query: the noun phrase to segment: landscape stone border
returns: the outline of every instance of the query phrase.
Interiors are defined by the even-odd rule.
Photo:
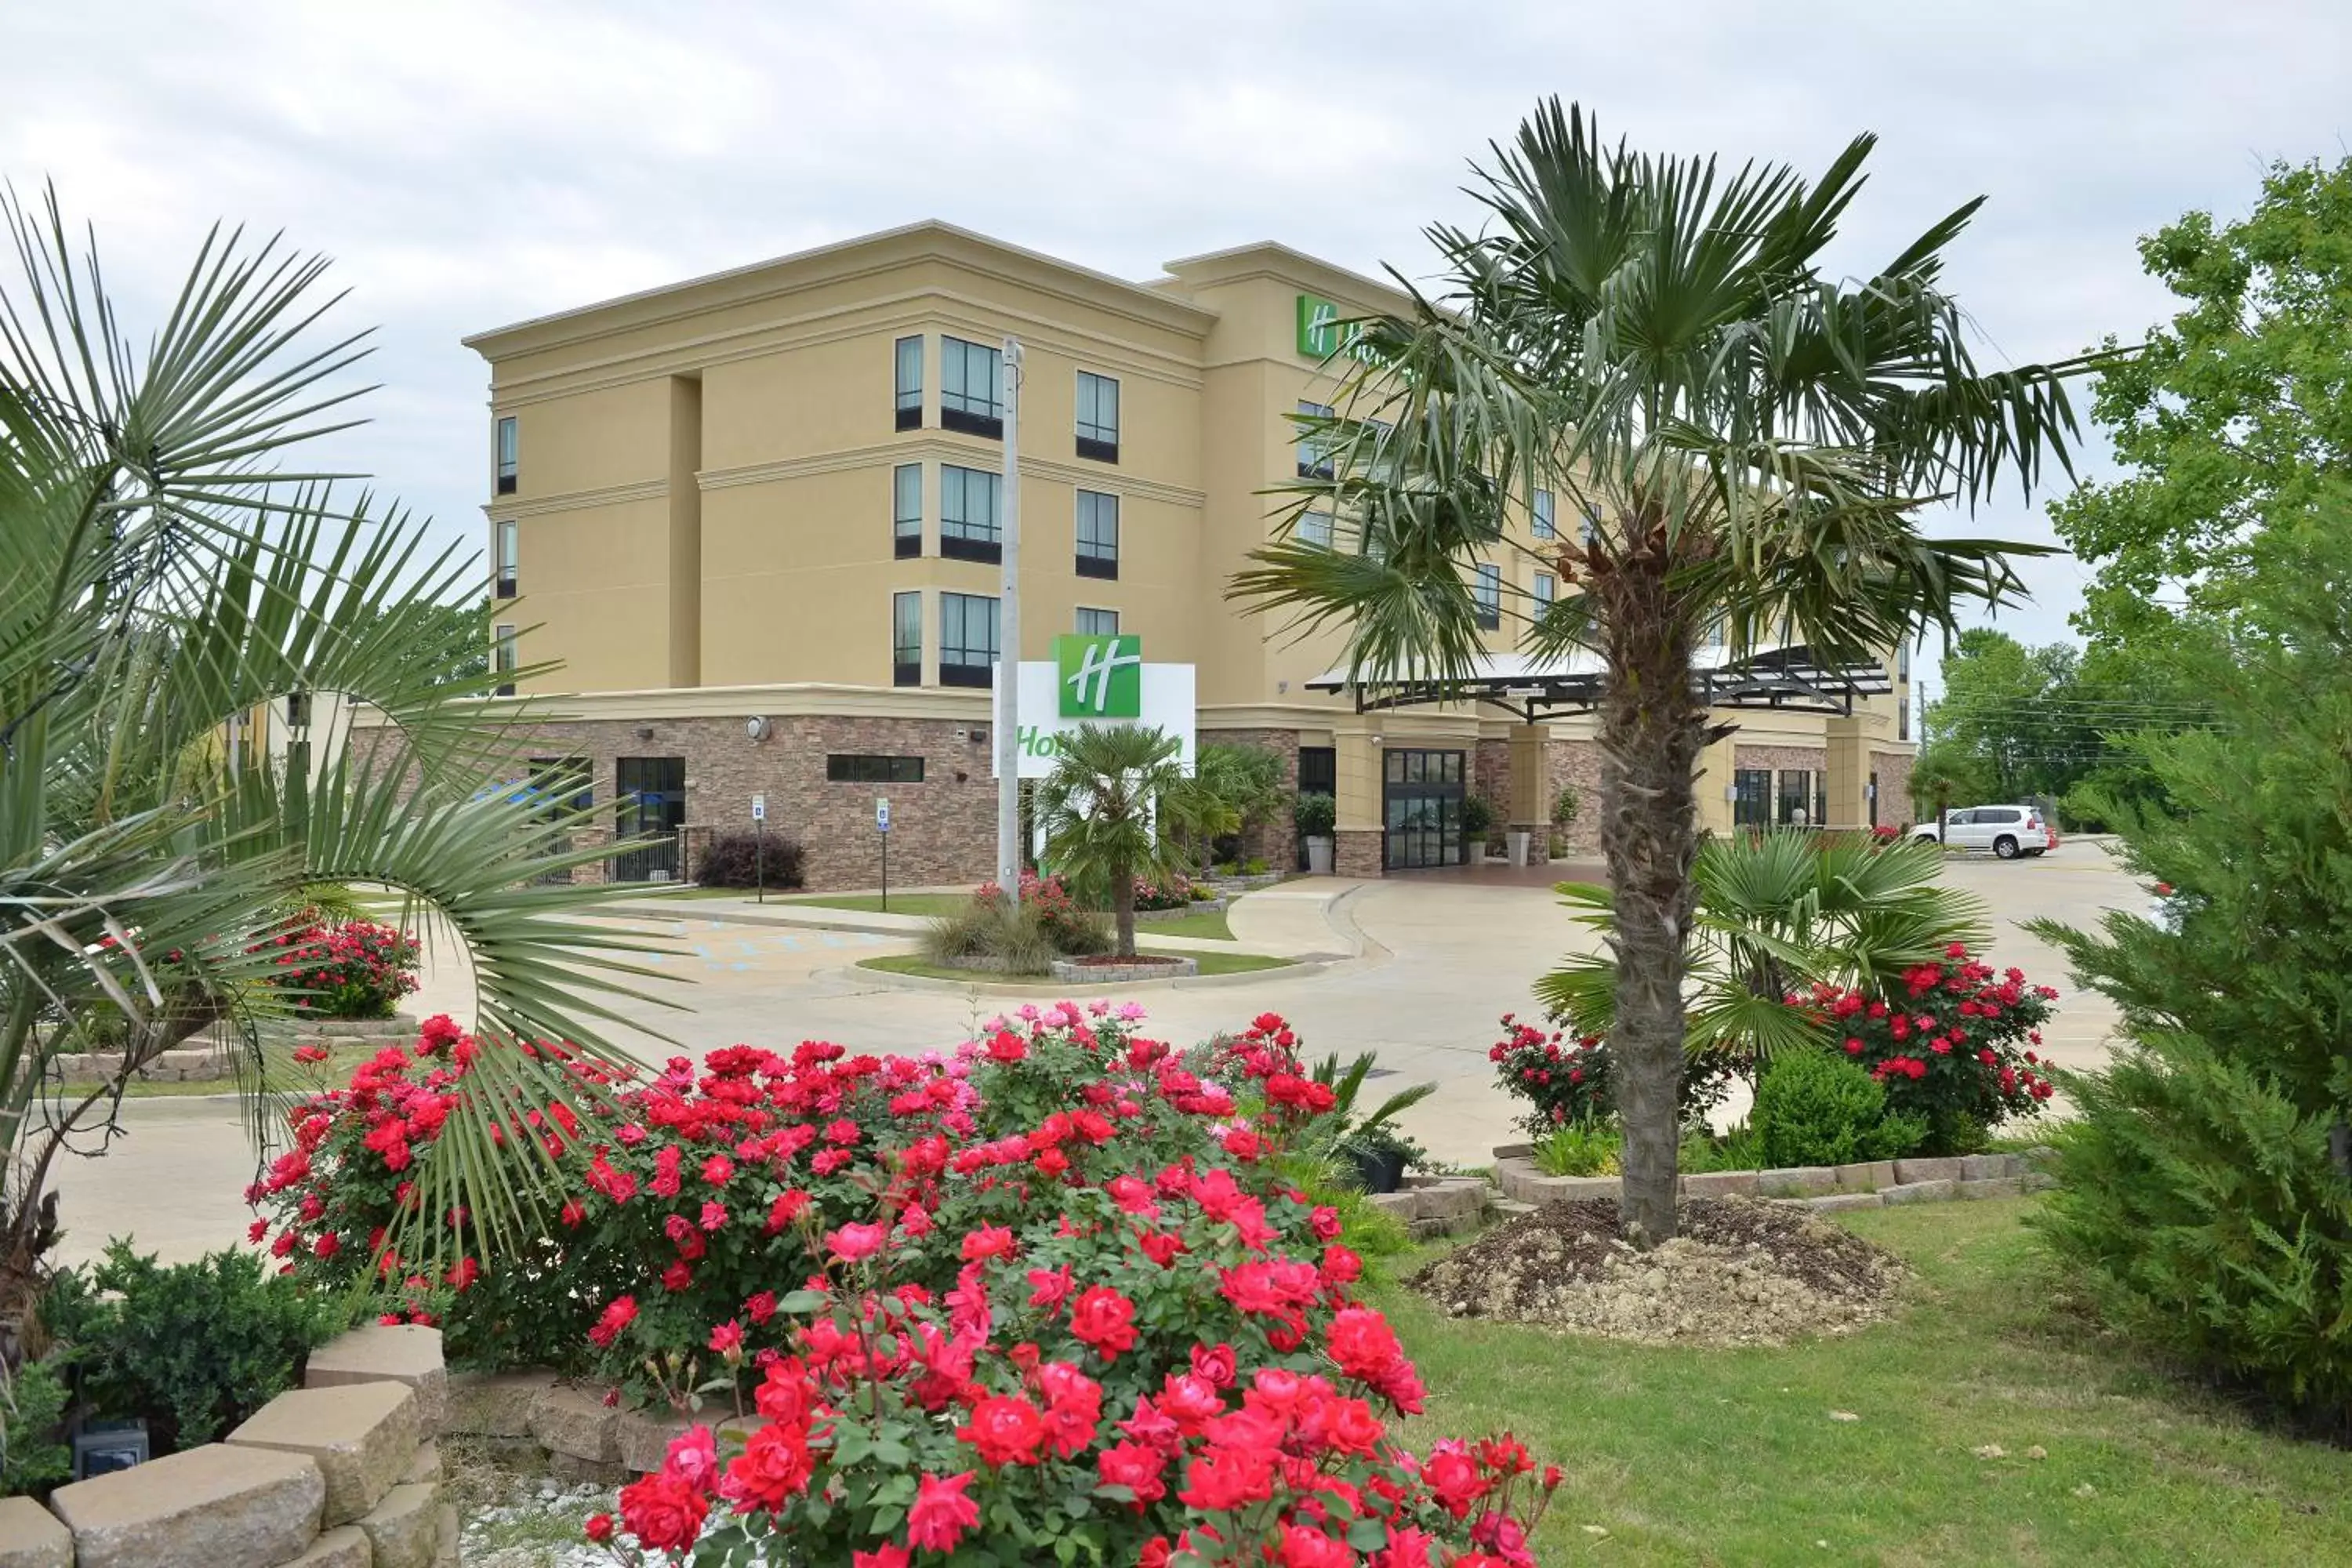
[[[1855,1210],[1895,1204],[2011,1197],[2054,1184],[2044,1169],[2053,1152],[2041,1148],[2022,1154],[1988,1154],[1756,1171],[1694,1173],[1680,1178],[1684,1196],[1754,1196],[1823,1211]],[[1621,1181],[1615,1176],[1555,1177],[1543,1175],[1534,1162],[1532,1145],[1522,1143],[1496,1148],[1496,1182],[1506,1200],[1532,1205],[1564,1200],[1621,1196]]]
[[[351,1020],[268,1020],[260,1026],[266,1038],[294,1047],[329,1047],[358,1041],[406,1042],[416,1037],[421,1024],[412,1014],[397,1013],[389,1019]],[[163,1051],[131,1076],[134,1081],[218,1081],[235,1077],[237,1050],[202,1047]],[[94,1085],[110,1080],[121,1066],[122,1055],[118,1051],[60,1054],[52,1058],[55,1071],[67,1082]]]
[[[1368,1195],[1368,1205],[1403,1222],[1416,1241],[1469,1233],[1484,1224],[1496,1191],[1484,1177],[1410,1176],[1399,1191]]]
[[[1050,963],[1050,979],[1065,983],[1096,985],[1131,984],[1135,982],[1197,977],[1201,972],[1197,959],[1181,956],[1164,956],[1123,963],[1105,963],[1057,958]]]
[[[56,1489],[45,1511],[26,1498],[0,1501],[0,1568],[457,1568],[460,1532],[455,1509],[441,1501],[442,1466],[436,1442],[446,1379],[437,1329],[370,1326],[319,1347],[304,1388],[279,1394],[223,1439]]]
[[[1232,900],[1224,896],[1204,900],[1197,900],[1175,909],[1136,911],[1134,919],[1139,924],[1175,921],[1192,914],[1221,914],[1227,910]]]

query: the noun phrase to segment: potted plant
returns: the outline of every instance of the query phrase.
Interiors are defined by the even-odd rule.
[[[1494,805],[1483,796],[1468,795],[1462,801],[1460,816],[1466,846],[1475,849],[1482,858],[1496,816]]]
[[[1332,795],[1318,792],[1299,794],[1294,806],[1294,826],[1306,848],[1309,872],[1320,875],[1331,874],[1334,861],[1334,831],[1336,820],[1336,803]]]
[[[1568,831],[1577,820],[1580,804],[1580,796],[1573,785],[1563,785],[1557,793],[1552,803],[1550,816],[1549,854],[1552,858],[1562,858],[1568,851]]]
[[[1423,1152],[1414,1141],[1383,1122],[1347,1135],[1335,1148],[1334,1153],[1344,1173],[1368,1195],[1400,1191],[1407,1169]]]

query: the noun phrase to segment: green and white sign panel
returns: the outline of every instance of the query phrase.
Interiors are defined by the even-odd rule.
[[[1361,320],[1346,320],[1349,313],[1329,300],[1303,292],[1296,297],[1297,352],[1302,356],[1320,362],[1343,353],[1358,359],[1369,358],[1369,352],[1359,345],[1365,325]]]
[[[1135,724],[1157,728],[1179,740],[1181,764],[1189,771],[1194,763],[1196,687],[1194,666],[1145,663],[1139,637],[1067,635],[1056,637],[1052,661],[1024,661],[1015,666],[1019,697],[1018,773],[1022,778],[1044,778],[1053,771],[1062,734],[1087,724]],[[995,721],[1002,723],[1002,699],[995,701]],[[995,667],[1001,682],[1004,666]]]

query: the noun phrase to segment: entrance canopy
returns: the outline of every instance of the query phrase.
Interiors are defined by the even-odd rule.
[[[1600,655],[1580,651],[1565,658],[1540,659],[1518,653],[1484,654],[1467,677],[1447,680],[1390,677],[1350,682],[1344,671],[1331,670],[1305,683],[1309,690],[1351,694],[1360,712],[1454,702],[1476,702],[1501,708],[1530,724],[1564,713],[1589,712],[1598,706],[1607,675]],[[1894,689],[1883,663],[1832,664],[1819,659],[1803,645],[1791,645],[1734,657],[1727,647],[1706,647],[1694,651],[1693,687],[1709,707],[1756,708],[1851,717],[1855,698],[1887,695]]]

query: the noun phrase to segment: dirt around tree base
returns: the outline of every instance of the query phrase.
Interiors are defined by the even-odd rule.
[[[1506,1224],[1423,1268],[1407,1281],[1451,1316],[1522,1322],[1639,1342],[1777,1346],[1810,1335],[1844,1333],[1888,1316],[1905,1271],[1894,1258],[1854,1234],[1799,1210],[1746,1198],[1687,1199],[1681,1206],[1682,1236],[1644,1255],[1621,1239],[1614,1199],[1556,1202]]]

